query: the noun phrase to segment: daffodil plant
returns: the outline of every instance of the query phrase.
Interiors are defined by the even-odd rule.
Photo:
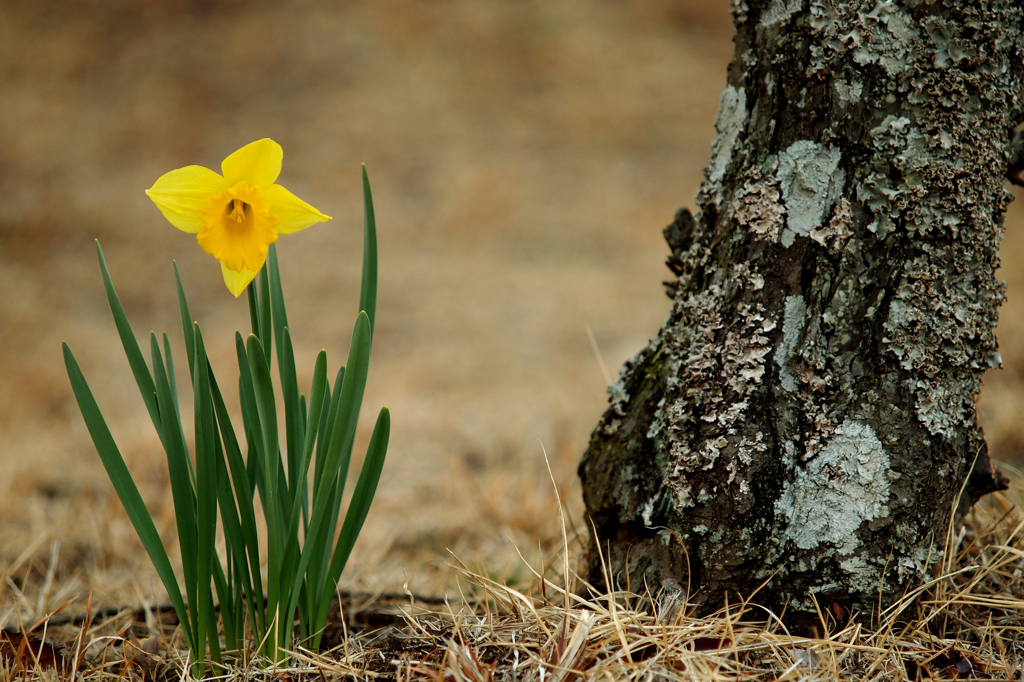
[[[171,598],[191,654],[194,675],[202,675],[207,655],[216,663],[223,661],[217,612],[227,650],[244,649],[247,633],[269,662],[284,660],[295,632],[306,647],[318,648],[336,586],[368,512],[383,468],[391,426],[388,408],[381,409],[345,516],[340,514],[369,362],[376,304],[377,258],[375,223],[369,180],[363,168],[364,240],[361,294],[347,362],[329,382],[325,351],[317,355],[309,395],[300,394],[275,245],[278,235],[292,233],[330,218],[276,183],[283,155],[279,144],[263,139],[237,151],[222,162],[222,174],[194,165],[162,175],[147,193],[174,227],[197,235],[199,246],[219,260],[225,283],[235,297],[247,290],[252,331],[246,340],[236,333],[243,438],[239,439],[210,364],[199,324],[193,321],[176,264],[175,273],[182,329],[193,391],[194,438],[190,448],[182,421],[169,336],[150,334],[151,367],[146,361],[114,288],[101,247],[96,246],[108,302],[134,377],[166,454],[181,557],[183,591],[153,521],[69,346],[62,346],[68,374],[82,414],[110,480]],[[282,439],[271,368],[274,343],[285,427]],[[266,529],[266,548],[260,546],[258,527],[260,516]],[[218,519],[226,553],[216,552]],[[267,556],[264,580],[260,557],[262,548]]]

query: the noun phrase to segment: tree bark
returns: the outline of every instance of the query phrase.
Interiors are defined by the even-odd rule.
[[[869,612],[898,598],[939,560],[954,505],[962,512],[982,495],[1006,486],[991,464],[974,409],[982,373],[1000,364],[994,329],[1005,286],[995,278],[1004,209],[1011,197],[1004,187],[1013,128],[1019,119],[1024,51],[1020,0],[743,0],[734,0],[735,52],[716,123],[718,133],[694,218],[684,209],[664,232],[670,248],[672,314],[652,343],[625,365],[578,470],[594,534],[586,567],[592,583],[605,584],[601,556],[616,585],[638,590],[689,586],[688,599],[703,614],[757,592],[756,601],[805,621],[816,609]]]

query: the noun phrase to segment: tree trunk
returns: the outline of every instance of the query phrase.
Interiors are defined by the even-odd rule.
[[[605,584],[596,541],[616,585],[652,591],[689,585],[689,601],[705,613],[758,591],[756,601],[805,620],[820,607],[868,612],[899,597],[940,558],[953,505],[964,511],[981,496],[1006,485],[991,467],[974,406],[983,372],[1000,364],[994,329],[1005,286],[996,279],[1010,142],[1019,113],[1023,58],[1021,0],[809,0],[733,0],[737,46],[715,126],[719,133],[698,199],[699,215],[681,210],[665,232],[672,253],[667,263],[679,280],[667,283],[673,311],[657,337],[624,368],[580,465],[584,499],[595,530],[587,567],[591,582]]]

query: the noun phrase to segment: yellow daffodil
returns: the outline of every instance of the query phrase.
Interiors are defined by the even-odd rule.
[[[275,183],[281,169],[283,154],[281,146],[270,139],[263,139],[245,146],[227,157],[221,164],[222,175],[201,166],[190,166],[172,171],[160,177],[146,193],[174,226],[183,231],[196,234],[199,245],[220,261],[226,285],[234,296],[239,296],[258,273],[265,261],[270,243],[276,242],[279,234],[290,234],[331,218]]]

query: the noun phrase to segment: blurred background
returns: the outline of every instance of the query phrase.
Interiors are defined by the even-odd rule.
[[[163,453],[125,362],[103,293],[92,240],[101,240],[117,290],[138,335],[167,331],[184,366],[171,261],[176,260],[222,384],[235,381],[233,333],[249,328],[246,302],[227,293],[216,261],[164,220],[142,191],[166,171],[193,163],[218,170],[222,158],[250,141],[271,136],[286,150],[280,183],[335,219],[278,242],[301,383],[308,384],[315,354],[326,347],[332,374],[344,359],[358,299],[362,218],[359,164],[366,163],[373,184],[380,242],[380,292],[374,353],[363,415],[363,444],[380,404],[392,408],[393,430],[389,458],[373,510],[341,583],[353,589],[447,592],[457,589],[456,561],[514,583],[528,578],[527,565],[561,546],[555,491],[544,464],[544,450],[573,524],[582,523],[576,464],[607,401],[606,379],[654,335],[669,311],[661,231],[679,206],[691,206],[708,158],[733,35],[726,0],[380,0],[263,2],[179,0],[0,1],[0,565],[45,566],[53,541],[61,542],[56,574],[71,594],[93,589],[100,604],[118,604],[161,595],[157,581],[100,465],[69,388],[60,352],[62,339],[72,346],[165,538],[173,539],[173,518]],[[1011,205],[1003,261],[1009,291],[999,335],[1006,369],[987,376],[980,411],[996,458],[1013,461],[1024,439],[1024,338],[1019,331],[1022,210]]]

